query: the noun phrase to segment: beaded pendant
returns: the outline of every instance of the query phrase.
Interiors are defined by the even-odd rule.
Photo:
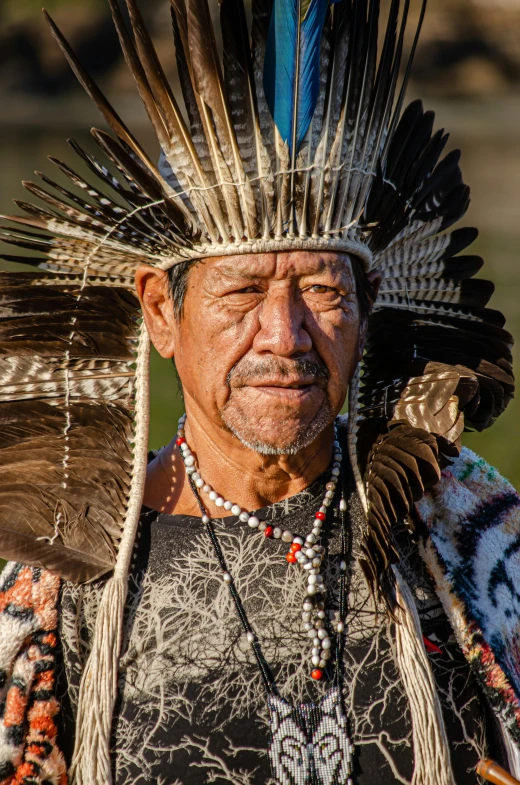
[[[353,746],[347,731],[347,722],[342,706],[340,690],[338,686],[333,686],[318,703],[302,703],[295,707],[277,696],[269,696],[268,703],[270,714],[270,740],[268,752],[274,780],[281,785],[353,785],[351,777],[352,768]]]

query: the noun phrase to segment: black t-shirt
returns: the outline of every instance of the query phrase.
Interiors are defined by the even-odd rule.
[[[207,533],[199,518],[144,511],[131,570],[113,737],[115,785],[203,785],[220,782],[235,785],[274,785],[268,757],[269,734],[266,692]],[[376,608],[357,563],[362,519],[359,501],[350,483],[348,504],[352,537],[352,556],[343,694],[349,734],[354,744],[354,782],[358,785],[411,783],[413,773],[412,731],[407,698],[392,653],[393,629],[381,607]],[[319,701],[331,687],[330,682],[314,682],[310,677],[310,645],[300,617],[306,584],[304,570],[284,559],[289,546],[279,539],[267,539],[232,516],[214,524],[229,569],[275,679],[280,696],[291,703]],[[400,567],[416,599],[444,715],[457,785],[476,785],[475,765],[484,754],[495,754],[484,703],[468,666],[457,645],[414,544],[403,530],[398,536],[403,557]],[[70,748],[80,676],[87,655],[103,583],[79,587],[64,583],[61,599],[60,626],[63,663],[60,685],[64,700],[62,746]],[[258,512],[260,518],[305,536],[323,496],[328,473],[302,493]],[[329,510],[325,527],[328,539],[324,573],[329,592],[329,613],[336,611],[339,563],[339,515],[336,502]],[[324,774],[323,785],[343,785],[344,780],[328,779]],[[301,784],[288,773],[283,785]]]

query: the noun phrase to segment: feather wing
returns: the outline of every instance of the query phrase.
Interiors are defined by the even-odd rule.
[[[134,353],[139,301],[124,288],[90,285],[65,277],[33,273],[0,273],[0,556],[53,570],[72,582],[94,579],[112,569],[123,524],[131,480],[134,391]]]
[[[386,431],[377,435],[370,450],[366,464],[367,503],[367,530],[362,549],[363,554],[360,563],[369,584],[379,596],[383,598],[393,611],[396,607],[395,587],[390,575],[390,567],[400,559],[393,541],[392,529],[395,524],[405,519],[415,501],[421,498],[425,491],[435,485],[440,478],[439,460],[437,441],[433,435],[421,429],[412,427],[408,423],[395,421]]]

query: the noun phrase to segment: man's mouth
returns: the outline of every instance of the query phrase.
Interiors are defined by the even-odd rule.
[[[254,388],[268,390],[304,391],[315,387],[326,388],[329,378],[329,372],[323,363],[315,359],[298,359],[288,363],[282,362],[280,358],[272,359],[243,360],[231,369],[226,380],[231,388]]]
[[[267,380],[250,380],[234,389],[240,391],[249,390],[252,395],[263,396],[268,396],[281,402],[291,403],[299,405],[309,397],[314,395],[317,391],[325,386],[323,380],[301,380],[295,381],[266,379]]]
[[[249,380],[239,387],[249,387],[263,389],[300,390],[307,389],[313,386],[323,386],[323,380],[309,379],[298,380],[276,379],[262,379],[258,380]]]

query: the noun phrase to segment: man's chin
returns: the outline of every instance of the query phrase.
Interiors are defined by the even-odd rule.
[[[293,407],[272,407],[275,411],[260,411],[231,406],[227,406],[221,415],[225,425],[240,441],[243,445],[259,453],[267,455],[283,455],[295,454],[312,443],[334,419],[334,414],[327,398],[324,396],[320,406],[310,411],[295,411]]]

